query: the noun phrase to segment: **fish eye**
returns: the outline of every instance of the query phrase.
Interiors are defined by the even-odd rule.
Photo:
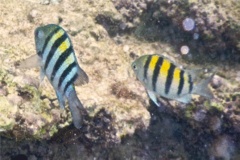
[[[35,35],[37,38],[42,39],[44,36],[44,32],[41,30],[36,30]]]
[[[137,67],[135,63],[132,65],[133,70],[137,70]]]

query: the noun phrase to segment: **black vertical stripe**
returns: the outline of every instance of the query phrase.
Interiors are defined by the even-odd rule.
[[[52,82],[54,78],[56,73],[65,60],[68,58],[68,55],[69,57],[72,52],[73,54],[73,50],[71,46],[68,46],[70,47],[66,49],[61,55],[58,59],[53,68],[53,71],[51,76],[51,80]]]
[[[156,64],[154,69],[152,81],[153,91],[156,91],[156,86],[157,80],[159,76],[160,69],[163,62],[163,58],[161,57],[159,57]]]
[[[45,72],[47,70],[45,69],[49,66],[48,65],[54,54],[58,48],[67,38],[67,36],[65,32],[64,33],[61,37],[56,40],[52,46],[52,48],[51,48],[49,53],[48,53],[46,61],[44,67]]]
[[[177,94],[179,95],[183,92],[182,91],[184,84],[184,72],[182,69],[180,72],[180,80],[178,88],[178,90]]]
[[[41,52],[37,53],[38,55],[42,57],[43,56],[39,54],[43,54],[45,50],[48,43],[54,34],[55,34],[62,28],[57,27],[59,28],[57,28],[50,33],[47,37],[45,41]],[[35,37],[39,37],[38,36],[37,34],[39,33],[36,33],[40,31],[36,30]]]
[[[64,89],[64,93],[65,93],[68,87],[73,84],[76,79],[77,79],[78,75],[77,72],[67,83]]]
[[[152,56],[148,56],[147,60],[144,66],[144,79],[147,79],[147,73],[151,59],[152,59]]]
[[[193,84],[191,75],[189,73],[188,77],[189,89],[189,93],[191,93],[193,88]]]
[[[167,79],[165,85],[165,94],[168,94],[170,89],[173,78],[173,74],[176,67],[176,66],[171,63],[170,62],[170,67],[168,71]]]
[[[59,89],[62,84],[65,78],[67,77],[68,73],[70,73],[73,68],[77,66],[76,62],[74,62],[70,64],[64,71],[60,77],[60,79],[58,83],[58,87]]]

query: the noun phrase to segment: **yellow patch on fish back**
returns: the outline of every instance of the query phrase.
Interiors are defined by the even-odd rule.
[[[175,68],[173,78],[174,81],[180,81],[180,74],[181,70],[179,68]]]
[[[67,64],[67,66],[74,62],[74,58],[73,54],[70,54],[70,56],[68,56],[66,60],[65,59],[64,64]]]
[[[149,67],[149,68],[152,72],[155,68],[157,62],[159,58],[159,56],[155,55],[153,55],[150,62]]]
[[[171,64],[168,60],[164,59],[160,70],[160,75],[164,77],[167,77],[168,75],[168,71],[171,65]]]
[[[59,47],[60,52],[62,53],[67,49],[69,48],[70,44],[67,38],[62,44],[61,42],[61,45]]]
[[[51,41],[52,44],[64,34],[64,31],[63,30],[59,30],[57,33],[52,36]]]

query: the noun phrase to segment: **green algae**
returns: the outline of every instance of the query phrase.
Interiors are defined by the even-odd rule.
[[[222,103],[212,102],[211,101],[209,109],[210,107],[213,108],[214,108],[219,111],[222,112],[224,111],[224,105]]]
[[[13,117],[14,115],[17,111],[17,106],[12,106],[9,102],[5,97],[0,97],[0,116],[1,114],[0,119],[0,131],[7,131],[12,130],[15,124],[15,121]]]
[[[187,105],[186,110],[184,112],[184,117],[186,117],[188,119],[192,119],[192,115],[194,111],[195,109],[196,111],[197,106],[193,104],[189,104],[191,105]]]

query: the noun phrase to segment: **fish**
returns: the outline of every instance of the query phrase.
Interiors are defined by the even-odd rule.
[[[75,85],[82,85],[88,83],[89,79],[88,76],[82,68],[79,65],[76,58],[72,43],[67,33],[63,28],[58,25],[54,24],[47,24],[49,25],[41,26],[36,28],[34,33],[35,39],[35,45],[37,54],[33,55],[28,58],[19,62],[19,68],[24,69],[40,66],[41,74],[40,72],[40,77],[41,83],[46,75],[54,89],[60,106],[60,108],[64,109],[66,100],[68,101],[68,103],[72,117],[74,126],[79,129],[81,128],[83,121],[83,116],[87,113],[78,97],[75,89]]]
[[[186,104],[190,102],[192,98],[192,94],[200,95],[206,97],[210,99],[213,98],[213,95],[208,87],[208,85],[212,78],[214,74],[212,74],[209,78],[203,79],[197,83],[197,78],[199,78],[200,69],[188,70],[178,66],[167,58],[158,54],[151,55],[144,55],[139,57],[134,61],[132,62],[131,66],[137,78],[143,85],[147,91],[149,98],[158,106],[160,106],[157,97],[161,97],[172,100],[175,100]]]

